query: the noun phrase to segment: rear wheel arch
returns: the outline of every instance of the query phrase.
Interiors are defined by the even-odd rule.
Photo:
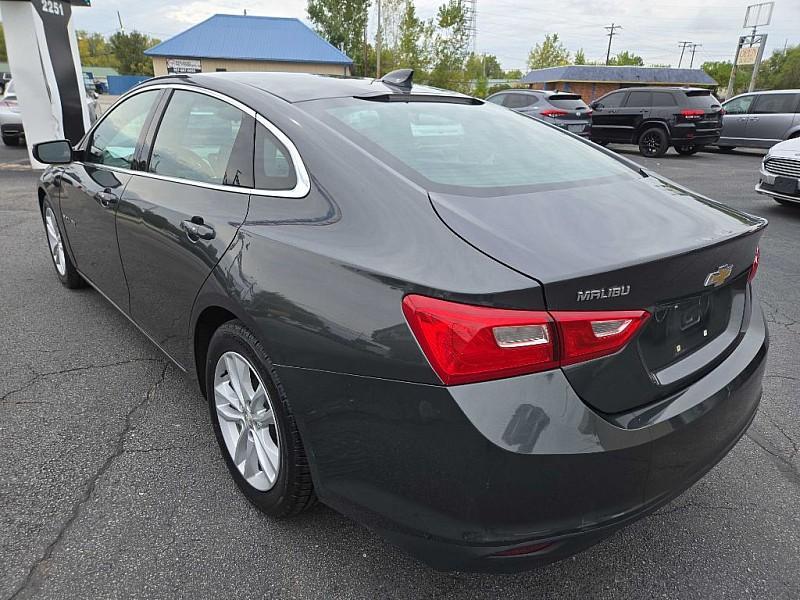
[[[193,345],[196,374],[202,391],[205,396],[206,390],[205,379],[207,354],[211,339],[218,328],[227,322],[238,319],[237,315],[225,308],[214,304],[203,309],[196,320],[194,326]]]
[[[800,127],[789,132],[787,139],[795,139],[799,137],[800,137]]]
[[[664,122],[656,120],[651,120],[647,121],[643,121],[637,128],[633,142],[637,145],[641,136],[645,131],[653,127],[659,127],[663,129],[667,135],[669,141],[671,141],[671,137],[669,128]]]

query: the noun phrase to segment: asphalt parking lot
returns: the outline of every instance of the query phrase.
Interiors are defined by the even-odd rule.
[[[503,576],[435,572],[397,550],[372,533],[321,505],[295,521],[277,522],[260,515],[235,488],[220,457],[200,392],[170,365],[134,327],[96,292],[64,290],[54,274],[34,196],[35,174],[28,170],[25,150],[0,147],[0,574],[0,598],[241,597],[292,598],[771,598],[800,598],[800,338],[800,208],[787,208],[753,192],[761,154],[752,152],[644,159],[624,148],[623,154],[672,179],[743,210],[768,218],[771,224],[761,244],[762,263],[755,283],[770,324],[772,342],[761,408],[752,427],[731,453],[696,486],[667,506],[580,555],[535,572]]]

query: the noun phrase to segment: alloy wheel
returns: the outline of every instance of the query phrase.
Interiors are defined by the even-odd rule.
[[[658,135],[654,133],[646,133],[642,138],[641,143],[647,155],[653,155],[657,153],[660,147],[660,139]]]
[[[255,489],[263,492],[271,489],[276,483],[280,468],[280,443],[274,412],[269,393],[260,376],[248,360],[238,353],[229,351],[224,353],[217,361],[214,380],[214,398],[217,417],[224,442],[233,462],[245,480]]]
[[[48,206],[45,213],[45,223],[47,234],[48,242],[52,258],[57,271],[62,277],[66,275],[66,264],[63,244],[60,232],[52,209]]]

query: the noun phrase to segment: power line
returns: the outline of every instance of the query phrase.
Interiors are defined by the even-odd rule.
[[[702,47],[702,44],[696,43],[692,43],[691,46],[691,53],[690,68],[692,68],[696,50],[698,47]]]
[[[613,38],[617,29],[622,29],[622,25],[617,25],[612,22],[611,26],[603,27],[610,32],[606,35],[609,37],[606,61],[605,65],[609,65],[611,48]]]
[[[682,64],[682,61],[686,47],[691,45],[693,43],[690,41],[682,41],[678,43],[681,48],[681,53],[679,61],[678,68],[680,68]]]

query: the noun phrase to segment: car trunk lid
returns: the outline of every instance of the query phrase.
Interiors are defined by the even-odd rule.
[[[732,349],[746,315],[747,276],[753,261],[760,232],[766,222],[703,198],[653,176],[636,179],[579,182],[538,191],[494,197],[462,196],[430,193],[434,209],[455,233],[487,254],[542,283],[549,311],[646,310],[652,315],[635,339],[617,354],[563,368],[565,373],[583,400],[604,413],[624,412],[667,396],[713,367]]]

